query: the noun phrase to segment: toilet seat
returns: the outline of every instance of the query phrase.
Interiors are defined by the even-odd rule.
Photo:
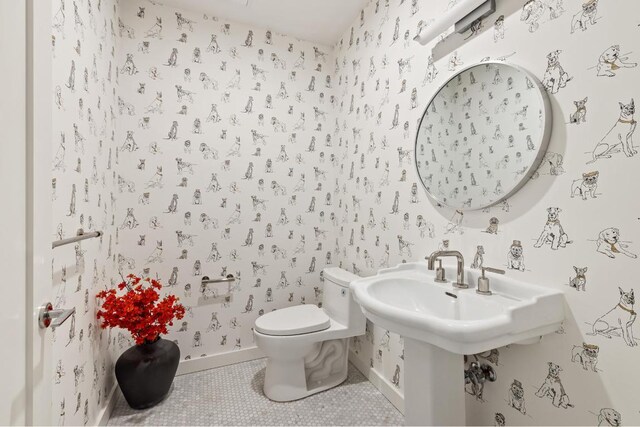
[[[255,330],[260,333],[267,335],[280,336],[285,336],[305,334],[321,331],[329,328],[332,325],[330,319],[324,311],[315,305],[311,304],[305,304],[277,310],[263,315],[255,320]]]

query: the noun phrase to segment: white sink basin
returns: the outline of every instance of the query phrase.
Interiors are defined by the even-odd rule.
[[[510,277],[488,273],[493,294],[488,296],[477,294],[475,290],[479,273],[474,270],[465,270],[465,282],[471,285],[471,289],[456,289],[449,283],[434,282],[435,272],[427,269],[426,262],[401,264],[392,268],[380,270],[377,275],[356,280],[351,285],[355,300],[360,304],[365,315],[377,325],[406,337],[430,343],[451,352],[459,354],[474,354],[510,344],[532,339],[557,330],[564,318],[564,295],[559,291],[522,282]],[[445,266],[449,278],[455,278],[455,266]]]
[[[564,319],[564,295],[559,291],[525,283],[510,277],[488,273],[492,295],[479,295],[475,289],[480,272],[465,269],[465,282],[472,286],[468,289],[454,288],[451,283],[435,283],[435,272],[428,270],[426,262],[400,264],[392,268],[380,270],[376,276],[356,280],[349,285],[353,295],[367,317],[376,325],[404,336],[404,392],[405,420],[407,425],[462,425],[466,424],[464,388],[464,361],[462,355],[479,353],[514,343],[528,344],[538,342],[541,336],[556,331]],[[456,277],[456,266],[445,265],[449,279]]]

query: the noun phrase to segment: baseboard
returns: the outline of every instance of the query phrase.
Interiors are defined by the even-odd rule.
[[[182,360],[179,365],[177,375],[182,375],[191,373],[220,367],[248,361],[265,357],[263,352],[258,347],[254,346],[249,348],[206,356],[188,360]]]
[[[96,420],[96,426],[105,426],[107,425],[116,403],[116,391],[118,386],[116,382],[112,388],[107,398],[107,402],[105,406],[99,411]]]
[[[404,397],[402,392],[395,387],[392,383],[382,376],[379,372],[372,368],[365,362],[358,358],[356,354],[350,351],[349,360],[397,409],[400,413],[404,414]]]

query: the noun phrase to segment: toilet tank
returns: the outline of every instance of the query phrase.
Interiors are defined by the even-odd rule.
[[[361,307],[355,301],[349,288],[349,284],[360,277],[350,272],[340,268],[334,267],[323,269],[324,286],[323,293],[323,302],[322,307],[329,317],[342,324],[354,332],[354,335],[360,335],[365,333],[366,318],[362,312]]]

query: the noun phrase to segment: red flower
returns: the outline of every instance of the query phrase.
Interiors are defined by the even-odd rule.
[[[185,312],[185,307],[178,303],[179,299],[173,295],[169,295],[161,300],[158,292],[162,287],[161,283],[154,279],[147,278],[143,279],[130,273],[127,277],[128,281],[123,281],[117,285],[118,290],[128,289],[125,294],[118,296],[115,288],[99,292],[96,296],[103,300],[96,317],[102,321],[100,325],[103,329],[109,327],[120,327],[129,331],[137,344],[155,341],[161,334],[168,334],[167,325],[173,325],[173,319],[183,319]]]

